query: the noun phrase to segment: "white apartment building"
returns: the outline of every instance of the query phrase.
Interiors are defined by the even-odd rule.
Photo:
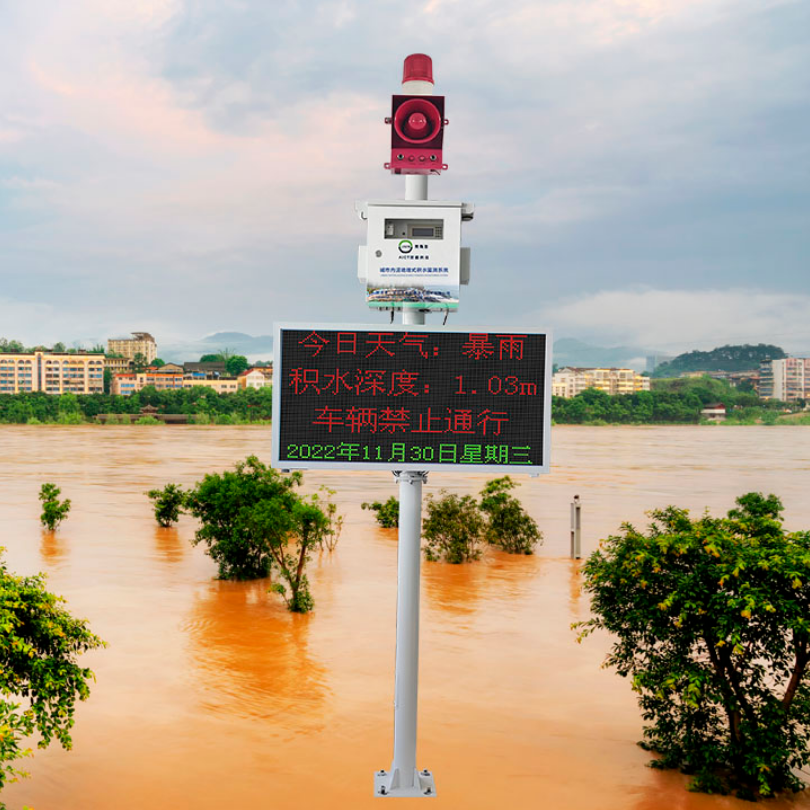
[[[810,399],[810,358],[782,358],[784,359],[766,361],[760,365],[760,371],[758,391],[760,396],[765,399],[775,399],[787,402],[795,401],[801,399]]]
[[[588,388],[596,388],[610,395],[621,395],[650,390],[650,378],[637,373],[633,369],[621,368],[588,368],[566,367],[555,373],[552,379],[552,395],[570,399]]]
[[[60,394],[64,393],[85,394],[103,393],[104,381],[104,355],[95,353],[77,353],[36,351],[28,353],[0,353],[0,394],[11,394],[40,391],[50,394]]]

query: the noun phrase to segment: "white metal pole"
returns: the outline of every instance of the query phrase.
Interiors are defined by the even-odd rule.
[[[418,691],[421,536],[421,508],[423,473],[407,471],[399,476],[400,516],[398,554],[398,577],[395,674],[394,751],[391,773],[391,786],[392,790],[420,788],[420,783],[416,768]]]
[[[428,200],[428,175],[405,175],[405,199],[415,201],[424,200]]]
[[[391,770],[391,785],[393,789],[410,789],[422,791],[416,764],[417,730],[421,544],[422,484],[426,477],[425,472],[405,471],[399,475],[399,532],[395,688],[394,755]],[[427,175],[406,175],[406,200],[426,200],[428,188]],[[425,313],[416,309],[402,308],[402,324],[425,324]]]

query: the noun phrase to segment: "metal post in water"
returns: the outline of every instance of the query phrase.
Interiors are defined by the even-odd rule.
[[[581,504],[579,495],[575,495],[571,507],[571,514],[570,555],[572,559],[581,559]]]

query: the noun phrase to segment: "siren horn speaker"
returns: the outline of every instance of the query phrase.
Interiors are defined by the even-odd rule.
[[[423,144],[434,138],[441,129],[443,123],[441,114],[433,102],[425,98],[411,98],[399,106],[395,113],[393,122],[396,133],[405,141],[412,144]]]
[[[391,124],[391,162],[385,166],[394,173],[417,174],[436,174],[447,167],[442,160],[443,132],[447,122],[444,116],[444,96],[422,95],[395,95],[392,99],[392,115],[386,121]]]

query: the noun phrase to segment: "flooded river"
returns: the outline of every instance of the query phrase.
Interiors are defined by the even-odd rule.
[[[249,427],[0,426],[0,537],[10,568],[18,573],[47,572],[50,585],[110,646],[82,658],[98,676],[89,701],[78,707],[72,752],[53,746],[26,763],[32,777],[2,792],[10,810],[141,810],[251,808],[380,808],[372,793],[373,770],[390,766],[393,738],[393,678],[396,584],[396,532],[377,529],[361,501],[397,494],[390,473],[308,473],[307,490],[325,482],[333,488],[347,524],[336,552],[316,557],[311,568],[315,613],[294,617],[262,583],[217,582],[214,563],[189,543],[195,523],[187,517],[174,529],[157,528],[144,491],[174,481],[188,486],[208,471],[223,470],[252,452],[269,461],[269,430]],[[646,769],[649,756],[635,745],[641,734],[641,719],[627,681],[599,667],[609,642],[600,636],[577,646],[569,624],[588,616],[577,565],[568,560],[568,508],[574,493],[583,499],[583,551],[626,520],[643,524],[645,509],[674,503],[696,509],[728,510],[737,494],[756,489],[781,495],[789,528],[810,528],[810,429],[798,427],[740,427],[554,428],[551,476],[523,480],[518,491],[547,538],[537,556],[517,558],[488,550],[482,562],[463,566],[423,564],[418,765],[435,771],[438,809],[547,808],[551,810],[744,810],[747,802],[686,793],[683,776]],[[73,502],[71,515],[55,537],[39,530],[37,492],[43,481],[54,481]],[[487,477],[431,474],[426,490],[479,491]],[[773,808],[810,808],[810,794],[768,803]]]

